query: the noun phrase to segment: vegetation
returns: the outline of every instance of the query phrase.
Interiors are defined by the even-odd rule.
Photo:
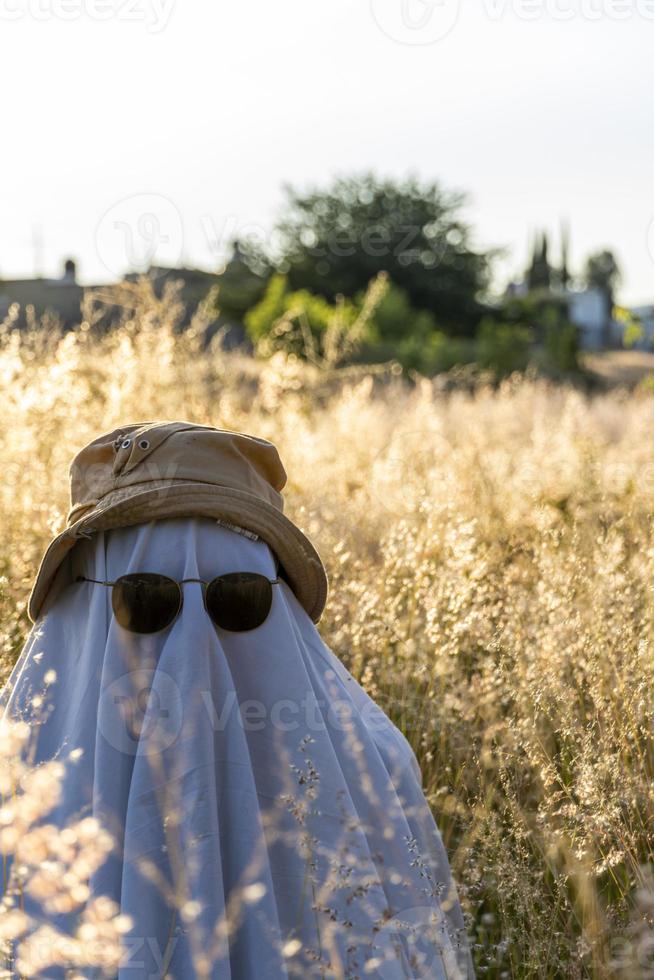
[[[241,323],[259,353],[279,351],[314,360],[328,334],[327,323],[337,324],[341,336],[352,334],[340,351],[341,363],[397,361],[403,368],[430,376],[465,365],[501,377],[529,366],[553,378],[581,376],[578,330],[569,319],[569,293],[573,284],[603,292],[606,298],[605,342],[621,273],[614,254],[606,249],[589,255],[582,275],[575,280],[569,269],[569,231],[562,228],[560,265],[552,264],[547,233],[536,235],[523,286],[526,292],[490,301],[491,264],[498,250],[481,251],[472,247],[473,233],[462,217],[465,198],[434,183],[425,184],[413,179],[399,182],[366,174],[337,179],[325,188],[301,192],[288,186],[281,216],[267,240],[248,239],[234,242],[234,256],[221,278],[213,304],[226,324]],[[388,286],[370,305],[370,286],[383,280]],[[639,340],[636,331],[625,331],[626,344]]]
[[[43,548],[68,511],[66,469],[74,451],[102,431],[136,418],[181,417],[253,433],[274,440],[291,475],[287,508],[313,536],[328,566],[332,591],[320,632],[406,734],[418,754],[427,794],[447,845],[466,910],[480,978],[629,978],[649,975],[654,938],[652,673],[654,669],[654,450],[649,436],[654,407],[650,389],[629,397],[619,391],[589,398],[575,390],[513,376],[499,384],[445,394],[427,378],[410,385],[388,369],[352,365],[343,370],[276,351],[264,361],[202,347],[202,314],[181,334],[174,294],[155,298],[144,284],[133,284],[120,328],[98,337],[89,322],[65,336],[5,326],[0,336],[4,424],[0,433],[2,551],[1,648],[5,676],[28,633],[25,602]]]
[[[414,310],[430,312],[447,333],[472,336],[480,314],[480,299],[488,284],[490,256],[472,247],[470,229],[461,216],[464,196],[444,191],[437,183],[423,184],[414,179],[399,183],[367,175],[339,179],[326,189],[302,193],[287,187],[284,209],[266,247],[257,242],[241,243],[250,265],[256,271],[274,270],[287,275],[291,291],[308,290],[333,302],[339,294],[351,298],[365,290],[372,279],[384,272],[398,288],[405,291]]]
[[[317,363],[321,360],[332,366],[355,362],[376,363],[395,361],[406,371],[432,376],[466,364],[488,371],[497,379],[534,364],[542,372],[555,375],[579,375],[577,331],[555,308],[542,302],[537,308],[530,302],[512,303],[483,318],[474,338],[453,337],[440,330],[432,313],[412,309],[407,293],[390,283],[384,273],[372,281],[367,290],[352,301],[339,296],[334,304],[306,290],[291,291],[287,276],[276,274],[271,277],[261,301],[245,315],[245,327],[258,355],[267,356],[277,351]]]
[[[622,278],[618,263],[612,251],[605,249],[589,255],[586,262],[583,279],[587,286],[605,290],[609,296],[613,297],[616,289]]]

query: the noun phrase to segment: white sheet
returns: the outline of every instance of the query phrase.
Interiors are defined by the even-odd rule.
[[[64,801],[48,819],[62,826],[78,814],[95,814],[117,838],[117,850],[93,878],[94,893],[109,894],[134,921],[118,980],[144,980],[165,975],[181,980],[197,977],[193,952],[210,957],[209,977],[230,980],[365,976],[387,980],[473,976],[460,910],[442,843],[421,789],[418,765],[408,742],[327,647],[286,583],[275,586],[272,613],[259,629],[238,635],[217,629],[204,611],[200,584],[184,584],[184,611],[170,628],[154,636],[136,636],[121,629],[112,617],[109,588],[86,583],[68,584],[76,573],[109,580],[127,572],[158,571],[177,579],[250,569],[275,578],[274,557],[265,542],[249,540],[209,519],[173,519],[99,533],[77,545],[62,568],[49,599],[0,698],[9,716],[29,715],[31,694],[42,690],[46,671],[58,673],[37,740],[37,762],[83,748],[81,759],[67,765]],[[163,887],[148,879],[153,868],[162,876]],[[187,921],[174,906],[184,907],[195,920]]]

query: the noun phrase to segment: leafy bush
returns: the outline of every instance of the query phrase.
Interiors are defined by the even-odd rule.
[[[406,369],[432,375],[475,360],[474,343],[469,339],[449,337],[439,329],[432,314],[413,309],[406,291],[382,281],[378,284],[371,299],[370,290],[356,297],[355,301],[340,299],[332,304],[306,290],[290,291],[286,276],[276,274],[270,280],[262,300],[246,314],[245,323],[248,334],[261,354],[268,355],[278,350],[315,361],[328,355],[329,364],[346,359],[374,363],[396,360]],[[334,357],[334,335],[340,336],[339,357]],[[342,344],[347,337],[347,356]]]
[[[406,370],[415,370],[427,375],[449,370],[457,364],[468,363],[474,360],[474,349],[471,341],[463,338],[451,338],[439,329],[435,318],[430,312],[414,310],[407,293],[392,283],[375,310],[371,323],[370,339],[363,347],[361,357],[371,362],[397,360]]]
[[[262,300],[245,314],[245,324],[248,335],[256,344],[271,335],[279,321],[290,314],[295,315],[301,313],[315,338],[326,330],[336,308],[321,297],[312,294],[307,290],[289,291],[287,277],[283,275],[275,275],[270,279]],[[356,318],[357,310],[354,304],[348,301],[343,301],[338,306],[341,317],[348,323],[352,323]]]
[[[331,367],[351,359],[371,332],[371,319],[387,288],[386,277],[380,276],[370,284],[368,290],[356,302],[339,296],[333,304],[307,290],[290,291],[286,276],[276,275],[270,279],[263,299],[245,315],[245,327],[259,354],[268,356],[279,350]]]
[[[438,328],[434,315],[427,311],[413,309],[407,292],[392,283],[376,309],[373,320],[373,327],[375,339],[385,342],[390,341],[401,342],[413,337],[424,338],[437,332]]]
[[[560,372],[571,373],[579,371],[579,341],[577,327],[570,323],[561,324],[547,325],[545,332],[544,349],[548,366]]]
[[[533,341],[533,333],[527,326],[502,323],[497,323],[486,317],[481,323],[477,334],[476,359],[480,366],[491,370],[500,377],[526,368],[529,360],[530,348]]]

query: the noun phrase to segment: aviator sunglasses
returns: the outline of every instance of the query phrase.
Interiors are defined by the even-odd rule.
[[[227,631],[242,632],[255,629],[266,620],[272,605],[272,586],[279,583],[281,579],[270,580],[262,574],[251,572],[236,572],[220,575],[207,582],[196,577],[177,581],[161,574],[143,572],[122,575],[114,581],[95,580],[81,575],[77,576],[76,582],[84,581],[111,587],[113,613],[119,625],[130,632],[148,634],[159,632],[169,626],[180,613],[183,605],[183,583],[201,583],[205,610],[216,626]]]

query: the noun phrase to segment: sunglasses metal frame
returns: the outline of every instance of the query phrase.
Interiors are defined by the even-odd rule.
[[[106,580],[96,580],[79,574],[74,581],[78,583],[84,581],[112,588],[118,584],[122,578],[132,575],[142,574],[147,575],[155,575],[176,585],[178,590],[179,602],[176,612],[166,625],[148,635],[152,635],[156,632],[161,632],[171,626],[180,614],[183,607],[183,590],[181,586],[186,583],[198,583],[202,585],[202,594],[205,611],[214,624],[220,629],[224,629],[228,632],[246,632],[250,630],[228,630],[214,620],[206,605],[206,595],[207,587],[227,574],[236,574],[234,573],[224,573],[209,580],[204,580],[197,578],[189,578],[177,580],[161,573],[145,572],[147,573],[127,573],[114,581]],[[279,577],[271,580],[261,573],[243,573],[256,575],[268,581],[271,586],[278,584],[283,580]],[[251,627],[254,629],[259,627]]]

